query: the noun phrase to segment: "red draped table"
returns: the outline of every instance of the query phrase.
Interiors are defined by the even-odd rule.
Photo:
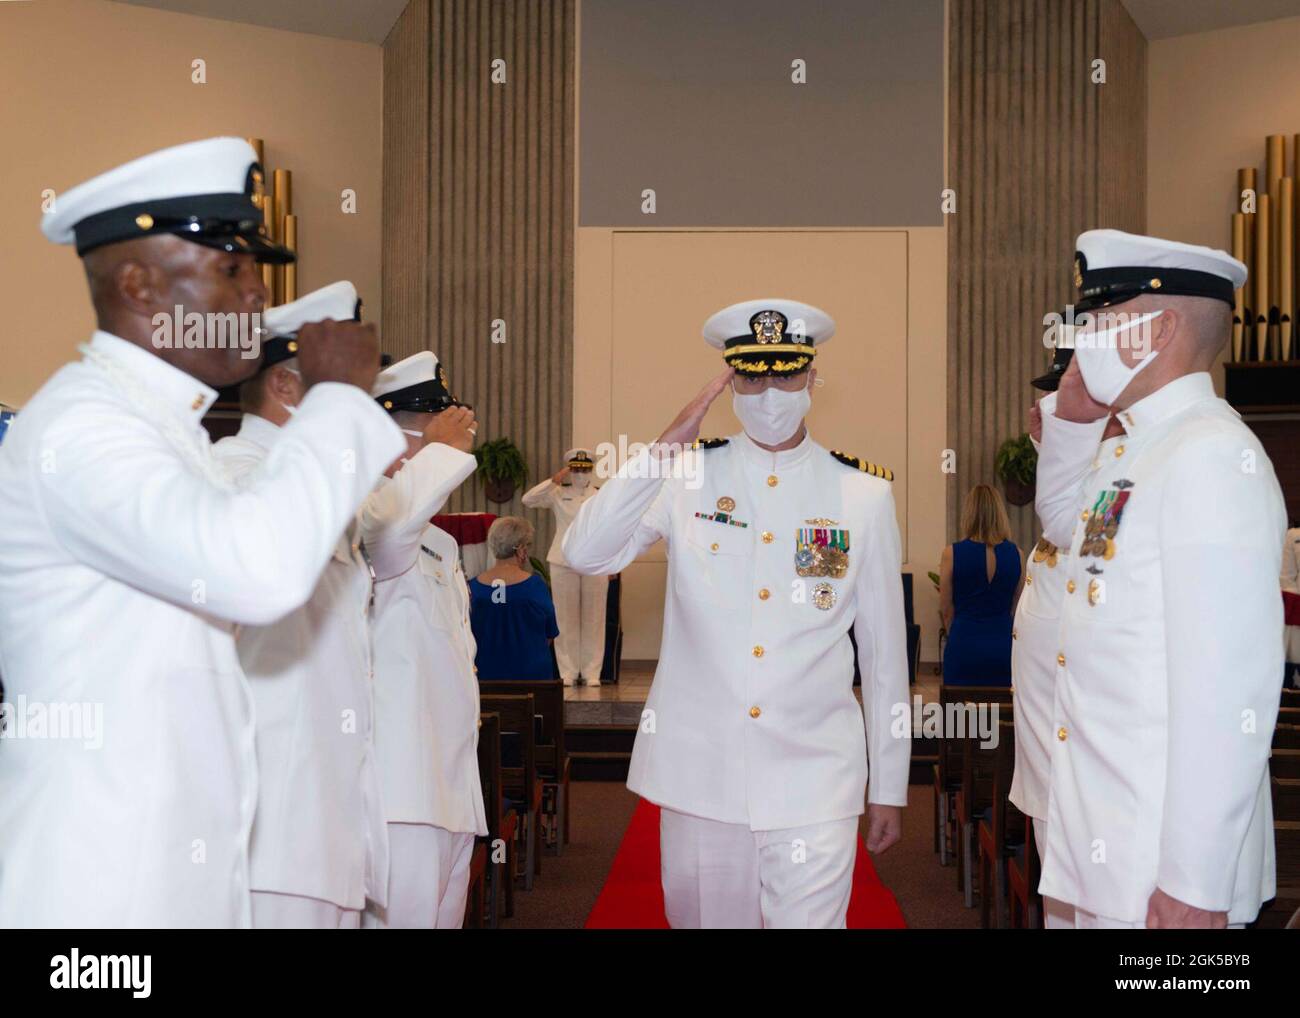
[[[439,514],[432,517],[429,522],[452,535],[460,547],[462,565],[467,579],[476,576],[488,568],[491,564],[486,542],[488,529],[497,518],[496,514],[483,512],[467,513]]]

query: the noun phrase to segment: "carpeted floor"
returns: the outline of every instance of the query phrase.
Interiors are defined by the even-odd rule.
[[[575,782],[572,786],[572,840],[562,856],[545,855],[542,876],[535,881],[533,892],[517,891],[515,917],[502,920],[502,928],[581,929],[600,892],[639,799],[619,782]],[[909,788],[909,804],[904,812],[902,841],[882,856],[871,858],[881,880],[894,894],[910,928],[978,928],[979,909],[965,910],[956,883],[955,867],[941,868],[934,852],[931,793],[927,785]]]

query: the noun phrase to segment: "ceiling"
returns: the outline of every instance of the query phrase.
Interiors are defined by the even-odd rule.
[[[409,0],[114,0],[170,11],[377,44],[382,43]],[[1120,0],[1147,39],[1154,40],[1291,17],[1300,16],[1300,0]]]
[[[1120,0],[1148,41],[1291,17],[1300,16],[1300,0]]]
[[[206,17],[376,44],[381,44],[407,5],[408,0],[114,0],[119,2]]]

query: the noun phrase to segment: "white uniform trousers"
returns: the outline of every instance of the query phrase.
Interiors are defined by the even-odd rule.
[[[566,684],[571,684],[580,675],[591,685],[599,684],[605,648],[605,629],[608,576],[582,576],[562,563],[548,563],[559,634],[555,642],[556,657],[561,677]]]
[[[1042,896],[1044,929],[1072,929],[1076,927],[1074,906],[1051,897]],[[1035,817],[1033,823],[1035,841],[1040,857],[1040,873],[1042,853],[1047,843],[1047,825],[1045,820]]]
[[[1074,921],[1073,928],[1078,929],[1147,929],[1145,921],[1127,921],[1098,915],[1076,907],[1074,911]],[[1227,925],[1227,929],[1244,929],[1244,923],[1232,923]]]
[[[331,902],[311,897],[254,890],[251,894],[252,924],[253,929],[358,929],[360,925],[361,910],[344,908]]]
[[[672,928],[845,928],[858,840],[858,817],[781,830],[752,831],[749,827],[696,817],[661,808],[661,874],[667,919]]]
[[[432,825],[408,823],[388,823],[390,854],[388,904],[386,909],[369,902],[361,922],[365,929],[458,929],[463,926],[474,840],[473,833],[456,833]]]

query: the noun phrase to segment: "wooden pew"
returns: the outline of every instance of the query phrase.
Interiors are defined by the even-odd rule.
[[[536,714],[542,718],[542,734],[535,748],[537,769],[543,783],[543,802],[554,802],[554,810],[549,816],[556,854],[562,854],[563,846],[569,842],[570,762],[565,745],[564,706],[564,687],[561,679],[550,681],[514,681],[496,680],[480,682],[480,693],[486,695],[534,695]]]
[[[938,760],[934,770],[935,819],[942,863],[946,865],[946,850],[955,845],[957,887],[963,892],[968,907],[973,907],[973,876],[971,869],[974,863],[975,831],[972,818],[968,815],[963,822],[962,812],[956,808],[960,802],[967,813],[970,801],[958,799],[963,786],[962,763],[967,740],[948,730],[949,705],[970,705],[977,709],[981,705],[998,704],[1000,717],[1009,717],[1011,713],[1012,691],[1010,687],[944,686],[940,687],[939,705],[944,715],[940,734]]]
[[[508,738],[513,739],[517,750],[517,759],[504,756],[501,769],[503,789],[507,798],[518,804],[523,819],[524,859],[523,871],[525,890],[531,891],[535,875],[540,875],[541,853],[536,851],[536,839],[542,791],[541,782],[537,775],[535,749],[535,700],[532,692],[525,695],[508,695],[498,694],[481,696],[482,708],[500,714],[503,754]]]
[[[1275,749],[1300,749],[1300,725],[1290,724],[1278,724],[1275,729],[1271,746]]]
[[[1300,778],[1300,749],[1273,748],[1270,758],[1270,772],[1273,777],[1284,778]]]
[[[489,928],[496,928],[502,909],[507,917],[514,915],[513,884],[515,841],[518,819],[516,812],[506,808],[501,773],[500,716],[494,712],[485,712],[480,715],[478,750],[479,775],[484,797],[487,835],[477,840],[485,850],[487,871],[487,908]],[[492,861],[496,845],[504,845],[505,861],[500,863]]]
[[[979,888],[982,928],[1005,928],[1004,903],[1007,899],[1008,870],[1016,846],[1026,847],[1024,832],[1026,817],[1009,802],[1009,794],[1015,763],[1014,723],[1010,720],[1000,720],[996,747],[986,751],[978,747],[971,750],[972,754],[988,753],[992,759],[992,786],[988,820],[981,816],[978,822],[978,854]]]

